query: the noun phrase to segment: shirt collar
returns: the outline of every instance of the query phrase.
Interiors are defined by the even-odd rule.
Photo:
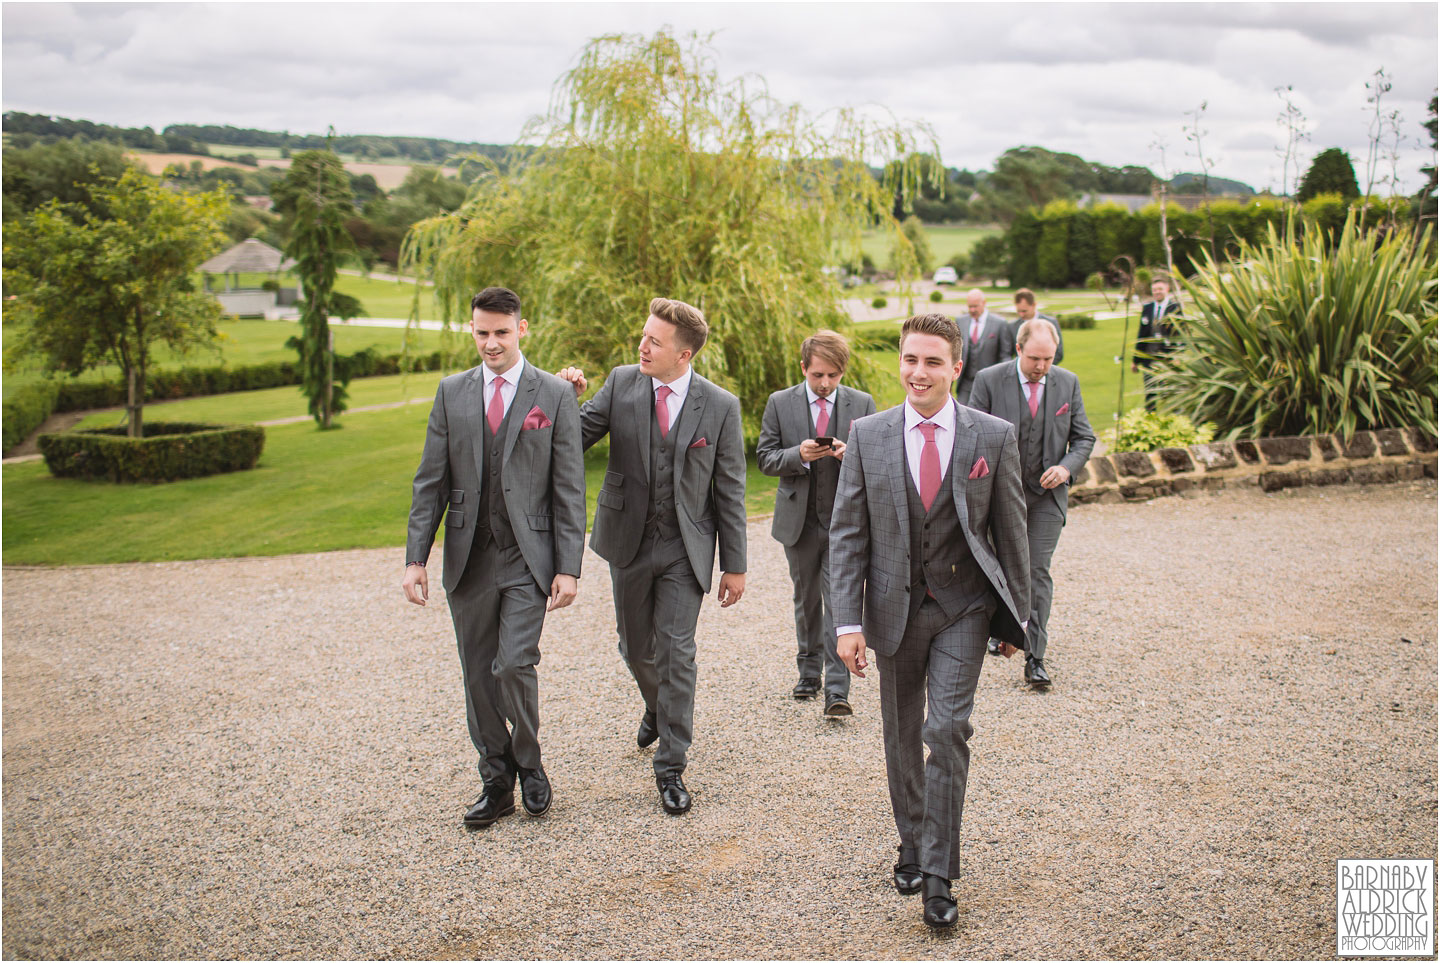
[[[1020,361],[1017,356],[1016,365],[1017,376],[1023,387],[1028,381],[1020,367]],[[1047,374],[1040,379],[1039,382],[1042,386],[1046,384],[1048,377],[1048,371]]]
[[[945,405],[932,417],[927,419],[912,407],[908,400],[904,403],[905,429],[906,433],[923,422],[930,422],[947,431],[954,432],[955,416],[955,406],[953,401]]]
[[[687,366],[683,374],[668,384],[673,394],[683,399],[688,394],[688,390],[693,374],[693,367]],[[665,383],[652,376],[652,391],[657,391],[660,386]]]
[[[514,366],[497,376],[488,366],[482,365],[485,386],[489,388],[496,377],[503,376],[508,384],[518,387],[518,381],[525,362],[523,352]]]
[[[819,397],[811,388],[807,381],[803,383],[807,395],[808,403],[813,406]],[[832,392],[830,396],[825,399],[829,405],[833,407],[838,393],[838,385],[836,390]]]

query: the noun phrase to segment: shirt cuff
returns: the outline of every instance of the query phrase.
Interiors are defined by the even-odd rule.
[[[844,625],[837,627],[836,632],[837,638],[844,635],[854,633],[859,633],[863,631],[863,626],[857,624],[853,625]]]

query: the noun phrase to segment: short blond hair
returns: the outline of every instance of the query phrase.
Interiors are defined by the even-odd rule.
[[[833,364],[842,374],[849,367],[850,351],[847,339],[837,332],[827,329],[822,329],[804,340],[801,347],[802,366],[808,368],[816,356]]]
[[[689,348],[693,356],[699,352],[708,338],[708,326],[703,313],[700,309],[679,300],[658,297],[651,300],[649,307],[650,314],[675,326],[677,330],[677,340],[683,348]]]
[[[1042,318],[1038,316],[1021,324],[1016,334],[1016,350],[1023,349],[1029,340],[1037,333],[1047,333],[1058,348],[1059,340],[1058,328],[1046,318]]]

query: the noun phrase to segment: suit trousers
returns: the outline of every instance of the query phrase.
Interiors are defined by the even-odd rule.
[[[627,566],[610,565],[620,653],[635,679],[648,711],[655,713],[659,735],[653,762],[656,776],[685,771],[687,751],[692,741],[693,711],[697,675],[695,631],[703,595],[681,538],[647,534],[634,560]]]
[[[901,862],[915,860],[924,872],[952,880],[959,876],[959,835],[970,757],[968,742],[973,733],[970,716],[984,658],[989,621],[999,601],[988,593],[958,617],[948,619],[938,602],[928,597],[913,611],[898,649],[890,657],[875,653],[880,682],[884,750],[892,808],[902,849]],[[924,756],[922,743],[930,749],[928,760]]]
[[[798,652],[796,661],[800,679],[820,679],[822,667],[825,693],[830,696],[848,698],[850,679],[848,670],[838,655],[829,585],[829,532],[808,518],[795,545],[784,547],[794,589],[793,595]]]
[[[1053,582],[1049,571],[1052,558],[1066,520],[1065,514],[1056,503],[1053,495],[1048,492],[1040,496],[1026,490],[1027,532],[1030,557],[1031,605],[1025,643],[1026,653],[1039,660],[1045,657],[1048,640],[1047,628],[1053,594]]]
[[[470,738],[480,756],[479,771],[485,782],[514,782],[514,767],[535,768],[540,767],[538,678],[536,671],[547,596],[541,592],[518,547],[501,548],[488,538],[485,546],[472,551],[461,581],[447,596],[458,643]]]

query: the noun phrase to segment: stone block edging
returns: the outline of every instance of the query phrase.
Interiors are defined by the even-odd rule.
[[[1367,484],[1437,478],[1437,438],[1415,427],[1357,432],[1348,442],[1334,434],[1249,439],[1161,449],[1150,453],[1124,452],[1093,457],[1076,476],[1068,491],[1070,504],[1105,503],[1146,500],[1165,495],[1183,495],[1256,484],[1267,492],[1308,485]]]

